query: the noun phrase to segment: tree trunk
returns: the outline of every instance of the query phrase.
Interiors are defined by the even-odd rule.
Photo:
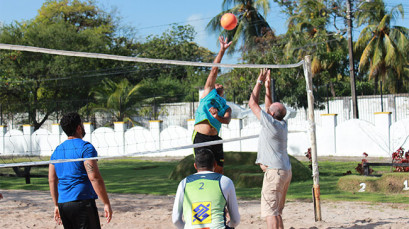
[[[330,82],[329,85],[330,85],[330,89],[332,97],[335,97],[336,95],[335,88],[333,82]]]
[[[378,80],[379,82],[377,74],[374,78],[374,95],[377,95],[378,89]]]
[[[35,131],[41,127],[48,118],[49,116],[52,112],[47,112],[46,114],[40,122],[37,122],[35,118],[33,121],[34,125],[34,131]]]

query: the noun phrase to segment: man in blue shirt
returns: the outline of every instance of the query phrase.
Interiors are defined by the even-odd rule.
[[[212,67],[211,71],[207,79],[201,99],[200,99],[198,108],[195,115],[195,123],[193,137],[193,144],[218,140],[222,140],[218,135],[222,124],[229,124],[231,119],[231,108],[226,104],[226,100],[223,98],[224,94],[224,89],[222,84],[215,84],[219,67]],[[217,163],[217,166],[214,171],[218,173],[223,173],[224,156],[222,144],[218,144],[209,146],[194,148],[194,153],[203,148],[209,148],[214,154],[215,159]],[[232,44],[221,36],[219,38],[220,46],[220,50],[213,63],[220,63],[223,56],[228,47]]]
[[[95,201],[99,196],[104,204],[104,210],[107,223],[109,223],[112,217],[112,210],[103,179],[98,169],[97,160],[87,160],[83,161],[77,161],[49,164],[49,183],[51,195],[55,206],[54,213],[54,218],[58,224],[63,224],[64,228],[100,228],[100,223]],[[51,156],[51,160],[67,159],[90,158],[97,157],[97,152],[91,143],[82,140],[85,134],[84,126],[78,113],[67,113],[61,120],[60,124],[63,130],[67,134],[68,139],[58,146]]]

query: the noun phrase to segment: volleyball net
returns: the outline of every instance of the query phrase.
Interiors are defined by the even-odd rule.
[[[223,125],[220,134],[223,140],[196,144],[192,144],[192,136],[194,125],[194,112],[197,107],[199,96],[192,95],[192,103],[162,103],[159,108],[152,106],[152,102],[162,93],[166,97],[170,97],[163,92],[159,92],[155,95],[147,95],[140,101],[151,101],[147,106],[142,106],[138,109],[151,109],[147,117],[132,125],[122,122],[114,122],[112,115],[106,115],[102,110],[91,118],[83,116],[86,135],[83,140],[89,141],[96,149],[99,156],[91,159],[111,159],[144,156],[185,156],[194,152],[192,148],[217,144],[224,144],[224,151],[257,151],[257,139],[260,126],[250,110],[229,101],[233,118],[229,125]],[[11,120],[3,121],[3,109],[1,109],[0,144],[0,168],[46,165],[50,163],[49,158],[56,147],[68,138],[57,123],[63,114],[57,112],[49,117],[54,117],[54,123],[49,123],[35,130],[32,125],[22,125],[22,121],[30,121],[30,117],[24,116],[24,112],[9,114],[16,120],[20,119],[19,125],[7,125]],[[0,50],[16,51],[48,55],[66,56],[78,58],[87,58],[151,64],[155,64],[162,68],[171,65],[203,67],[209,68],[214,66],[222,68],[235,69],[255,69],[252,73],[258,75],[258,69],[268,68],[273,69],[298,68],[303,67],[306,73],[304,60],[298,63],[281,65],[263,64],[221,64],[133,57],[94,53],[68,51],[7,44],[0,44]],[[58,87],[58,81],[63,79],[62,77],[48,80],[54,88]],[[54,163],[89,160],[90,158],[85,159],[72,159],[52,161]],[[294,129],[289,132],[305,134],[305,132],[316,130]],[[20,107],[31,107],[29,103],[21,102]],[[105,123],[96,124],[98,118],[104,119]],[[66,106],[76,101],[65,100]],[[157,113],[153,116],[152,109]],[[313,92],[307,89],[307,94]],[[206,69],[206,76],[210,69]],[[22,80],[21,84],[27,83]],[[91,74],[91,78],[96,76]]]

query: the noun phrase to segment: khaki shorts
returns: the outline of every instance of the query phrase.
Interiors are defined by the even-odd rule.
[[[292,174],[291,170],[287,170],[267,169],[264,175],[263,184],[261,194],[261,217],[282,215],[282,212],[284,207],[286,196],[287,191],[292,178]]]

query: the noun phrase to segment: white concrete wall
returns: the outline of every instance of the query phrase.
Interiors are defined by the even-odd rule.
[[[354,119],[337,124],[337,114],[322,115],[322,123],[316,129],[318,156],[361,156],[365,152],[374,157],[389,157],[393,151],[402,146],[407,150],[409,149],[409,118],[391,124],[391,112],[382,112],[373,114],[375,122],[371,123],[367,121]],[[84,139],[91,142],[97,150],[100,156],[133,156],[143,154],[149,156],[183,156],[191,154],[193,150],[187,147],[171,151],[166,149],[192,145],[193,120],[188,120],[186,125],[189,129],[179,126],[171,126],[163,128],[160,121],[150,121],[150,128],[136,127],[126,129],[124,123],[115,123],[115,128],[102,127],[94,130],[89,123],[83,124],[87,133]],[[0,126],[0,156],[15,155],[33,155],[47,156],[51,155],[56,146],[67,139],[58,124],[54,124],[52,133],[44,129],[40,129],[33,133],[31,126],[27,126],[22,130],[8,130],[5,126]],[[307,130],[307,122],[293,126],[289,123],[288,151],[291,155],[302,156],[310,146]],[[251,122],[244,126],[241,119],[233,119],[229,125],[222,125],[221,136],[225,140],[233,138],[257,135],[261,129],[258,121]],[[257,151],[258,138],[232,142],[224,144],[225,151]]]

